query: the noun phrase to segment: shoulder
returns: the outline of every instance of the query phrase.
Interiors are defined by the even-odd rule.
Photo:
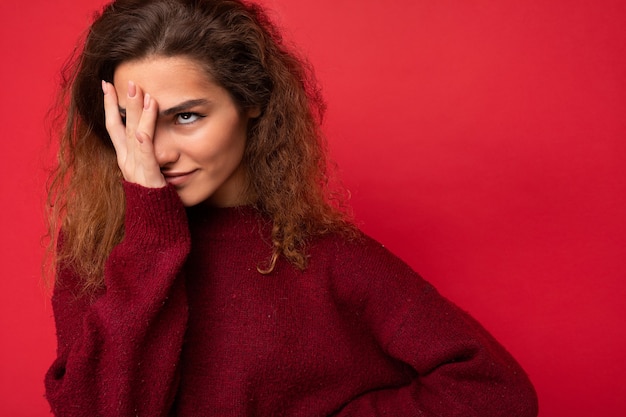
[[[365,323],[382,340],[391,340],[393,334],[411,314],[422,315],[423,311],[439,304],[442,298],[435,288],[403,261],[391,252],[383,244],[361,232],[356,239],[348,239],[335,235],[331,235],[320,238],[311,245],[310,252],[309,268],[306,272],[311,280],[321,280],[337,306],[343,313],[358,318],[358,322]]]
[[[392,298],[403,297],[409,295],[413,298],[417,293],[430,292],[433,288],[418,273],[378,241],[360,231],[355,238],[348,239],[339,235],[330,235],[319,238],[309,246],[309,270],[316,275],[325,275],[329,285],[339,294],[348,297],[356,297],[362,300],[388,296]]]
[[[390,251],[381,243],[359,230],[355,237],[349,238],[336,234],[332,234],[318,238],[311,244],[309,250],[311,267],[325,266],[327,270],[345,274],[374,275],[384,274],[386,276],[401,276],[408,275],[417,277],[417,273],[403,261]]]

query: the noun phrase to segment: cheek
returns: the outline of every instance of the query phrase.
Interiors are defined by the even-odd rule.
[[[216,125],[209,129],[199,132],[191,137],[187,138],[187,153],[199,162],[215,164],[221,164],[238,162],[242,159],[245,148],[246,140],[246,130],[245,126],[236,125],[218,126]]]
[[[232,117],[229,121],[225,122],[220,130],[223,134],[220,146],[220,150],[225,153],[229,153],[232,157],[241,159],[246,145],[247,137],[247,121],[241,119],[238,117]]]

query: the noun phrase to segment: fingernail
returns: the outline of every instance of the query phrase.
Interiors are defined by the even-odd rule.
[[[132,81],[128,81],[128,97],[133,98],[136,96],[136,86],[134,82]]]
[[[102,89],[104,94],[106,95],[107,93],[107,85],[105,81],[103,79],[102,81]]]
[[[138,132],[135,132],[136,139],[137,139],[139,143],[143,143],[142,133],[141,133],[137,131]]]
[[[145,110],[149,109],[150,105],[150,95],[148,94],[147,93],[144,97],[144,108]]]

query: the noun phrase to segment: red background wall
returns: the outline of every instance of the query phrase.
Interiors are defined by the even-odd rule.
[[[486,1],[420,0],[320,0],[313,2],[266,0],[278,22],[314,63],[329,103],[326,131],[362,228],[392,249],[454,301],[472,313],[517,357],[533,379],[540,397],[541,416],[626,416],[626,325],[626,251],[626,143],[626,33],[626,3],[621,0]],[[47,416],[42,377],[55,352],[54,330],[46,294],[40,284],[41,236],[44,231],[42,211],[45,145],[44,115],[53,95],[56,73],[92,14],[104,1],[34,0],[26,2],[4,2],[0,5],[1,81],[2,205],[0,251],[2,274],[0,281],[0,416]]]

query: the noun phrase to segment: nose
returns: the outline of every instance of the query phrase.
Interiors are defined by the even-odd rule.
[[[180,156],[177,148],[175,139],[171,132],[169,132],[165,129],[157,127],[154,134],[153,141],[154,152],[156,160],[160,167],[163,168],[176,162]]]

